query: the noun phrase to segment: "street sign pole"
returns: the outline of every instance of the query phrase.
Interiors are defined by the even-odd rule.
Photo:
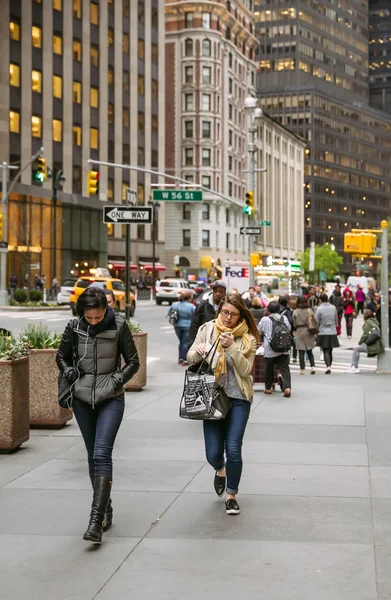
[[[376,372],[382,374],[387,374],[391,373],[391,350],[389,347],[389,303],[388,280],[388,224],[386,220],[381,221],[382,239],[382,252],[381,275],[381,329],[384,348],[384,353],[379,354],[377,358],[377,368]]]
[[[130,224],[126,224],[126,236],[125,245],[126,243],[125,252],[125,317],[127,321],[130,319],[130,307],[129,303],[130,291],[129,272],[130,264]]]

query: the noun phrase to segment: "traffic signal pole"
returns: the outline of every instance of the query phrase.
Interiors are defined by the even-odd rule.
[[[381,222],[382,240],[381,246],[382,250],[381,277],[381,324],[382,338],[385,350],[382,354],[378,355],[377,360],[377,368],[376,372],[380,374],[391,374],[391,350],[389,347],[389,303],[388,280],[389,276],[388,269],[388,222],[384,220]]]
[[[250,140],[248,144],[248,153],[249,157],[247,178],[248,180],[248,190],[253,191],[254,193],[255,175],[255,154],[256,150],[255,139],[256,128],[253,123],[253,119],[252,115],[248,115],[249,123],[248,131],[250,136]],[[254,284],[254,268],[250,262],[249,267],[249,284],[251,288]],[[254,244],[254,237],[251,235],[249,235],[249,255],[253,254]],[[249,214],[249,226],[253,225],[254,210],[250,216]]]

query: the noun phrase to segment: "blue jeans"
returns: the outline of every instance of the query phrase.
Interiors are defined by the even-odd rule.
[[[178,338],[179,342],[179,359],[185,361],[187,360],[187,355],[189,343],[189,327],[175,326],[175,332]]]
[[[250,402],[246,400],[231,399],[231,408],[226,418],[218,421],[203,421],[206,456],[208,463],[218,472],[226,466],[227,480],[227,493],[235,495],[238,491],[243,466],[242,455],[242,447],[243,439],[251,408]],[[224,449],[226,454],[226,465],[224,459]]]
[[[123,417],[125,403],[124,396],[110,399],[100,404],[96,405],[94,409],[88,404],[77,399],[75,399],[73,408],[75,416],[83,437],[87,451],[90,477],[109,477],[112,481],[112,453],[115,439]]]

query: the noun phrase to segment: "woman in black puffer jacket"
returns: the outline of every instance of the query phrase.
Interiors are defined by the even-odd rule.
[[[107,531],[111,525],[113,512],[110,497],[112,482],[112,449],[124,412],[124,384],[132,378],[139,368],[139,360],[132,335],[123,316],[115,313],[107,304],[107,299],[104,290],[91,286],[82,293],[77,302],[76,309],[80,319],[72,319],[66,326],[56,358],[57,364],[63,376],[69,382],[72,394],[74,414],[80,428],[87,450],[90,477],[94,492],[89,526],[84,536],[85,540],[100,544],[103,531]],[[121,369],[121,355],[126,365]]]

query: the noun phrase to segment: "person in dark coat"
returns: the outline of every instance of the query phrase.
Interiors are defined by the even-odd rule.
[[[123,316],[114,312],[107,304],[107,298],[104,289],[92,286],[82,293],[77,302],[76,309],[80,319],[72,319],[66,326],[56,357],[56,361],[63,378],[67,380],[73,400],[73,411],[83,437],[87,451],[90,478],[93,488],[93,498],[89,525],[83,539],[96,543],[101,543],[102,531],[107,531],[112,522],[112,508],[110,497],[112,482],[112,453],[115,439],[123,417],[124,409],[124,384],[131,379],[138,370],[140,365],[134,341],[128,325]],[[125,365],[121,367],[121,355]]]
[[[339,284],[337,284],[334,289],[333,293],[331,294],[329,299],[329,303],[335,306],[337,313],[338,320],[337,327],[337,335],[341,335],[341,324],[343,313],[343,298],[341,292],[341,288]]]
[[[313,348],[315,347],[316,339],[316,334],[310,332],[307,325],[309,316],[311,316],[314,324],[317,325],[314,311],[309,307],[309,300],[304,296],[300,296],[297,300],[297,307],[293,313],[293,321],[296,340],[296,347],[299,352],[300,370],[301,375],[305,375],[305,353],[307,352],[311,367],[311,374],[315,374],[315,360],[313,354]]]
[[[265,309],[262,302],[261,298],[254,296],[252,300],[251,306],[249,309],[254,318],[256,325],[258,325],[259,321],[262,319],[265,314]],[[247,305],[247,300],[246,303]]]
[[[219,280],[214,282],[211,286],[212,293],[209,298],[200,302],[196,308],[193,315],[192,321],[190,326],[188,342],[190,348],[193,344],[196,338],[198,330],[202,325],[216,318],[220,302],[225,298],[227,289],[225,282]]]

